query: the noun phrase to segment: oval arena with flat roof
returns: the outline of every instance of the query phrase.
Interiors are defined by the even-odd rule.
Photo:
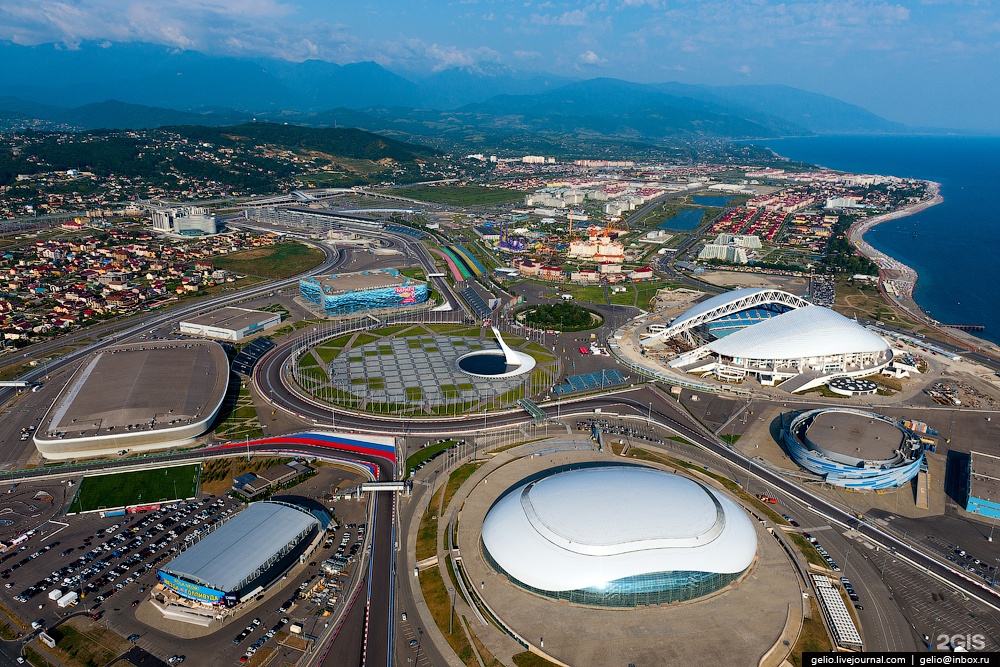
[[[126,344],[107,347],[87,358],[68,383],[43,419],[34,439],[37,450],[47,459],[70,459],[114,454],[123,449],[147,451],[188,445],[205,432],[216,416],[225,398],[229,375],[229,360],[220,344],[209,341],[164,341],[154,343]]]

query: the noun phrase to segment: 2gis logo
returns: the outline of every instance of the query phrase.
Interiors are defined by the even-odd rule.
[[[970,651],[974,651],[983,650],[986,646],[985,636],[979,633],[973,634],[971,633],[950,635],[945,633],[940,633],[937,637],[937,649],[947,651],[961,650]]]

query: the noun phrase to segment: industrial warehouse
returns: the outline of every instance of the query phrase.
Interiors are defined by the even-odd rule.
[[[632,607],[686,601],[715,593],[739,579],[752,564],[758,551],[755,529],[743,510],[723,493],[683,476],[651,468],[629,465],[603,465],[554,473],[512,489],[499,499],[487,515],[482,530],[483,554],[489,564],[516,585],[538,595],[596,607]],[[625,496],[616,503],[594,489],[619,490]]]
[[[643,347],[670,340],[680,353],[668,363],[671,367],[692,374],[710,374],[721,381],[737,383],[752,377],[765,386],[775,386],[790,393],[802,392],[828,383],[836,378],[857,378],[880,373],[893,361],[891,346],[877,334],[828,308],[813,305],[801,298],[783,291],[771,289],[740,289],[713,297],[691,308],[662,330],[651,334],[642,341]]]
[[[330,516],[317,516],[301,506],[277,501],[262,501],[253,503],[183,551],[158,572],[158,578],[168,595],[163,613],[176,619],[198,622],[199,618],[176,603],[187,600],[189,606],[233,607],[259,594],[291,568],[331,523]]]
[[[116,454],[122,450],[149,451],[188,445],[207,430],[221,407],[228,386],[229,362],[221,345],[208,341],[163,341],[110,346],[90,356],[80,367],[44,417],[34,437],[35,446],[46,459],[65,459]]]
[[[392,269],[380,269],[360,272],[313,276],[300,280],[300,293],[304,299],[322,308],[327,315],[335,316],[370,310],[415,306],[427,301],[429,293],[427,283],[409,278]]]
[[[277,325],[281,322],[281,315],[264,311],[232,307],[225,307],[180,322],[180,332],[193,335],[232,341],[240,341],[251,335]]]

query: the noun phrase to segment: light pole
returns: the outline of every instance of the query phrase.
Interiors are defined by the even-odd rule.
[[[990,533],[987,539],[988,542],[992,542],[993,537],[993,533],[995,528],[997,517],[995,516],[994,515],[993,520],[991,527]]]

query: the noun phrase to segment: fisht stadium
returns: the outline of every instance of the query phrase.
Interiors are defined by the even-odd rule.
[[[924,462],[924,448],[920,437],[895,420],[872,412],[847,408],[824,408],[803,412],[794,417],[782,431],[782,441],[795,462],[807,470],[823,477],[827,483],[844,488],[863,490],[875,490],[899,487],[915,478]]]
[[[687,601],[719,592],[740,578],[753,563],[757,552],[756,530],[744,511],[722,492],[680,475],[642,466],[604,464],[554,472],[549,471],[507,491],[491,507],[484,520],[481,535],[482,552],[487,563],[516,586],[541,596],[588,606],[624,608]]]
[[[317,516],[301,506],[277,501],[262,501],[253,503],[183,551],[157,573],[162,585],[184,598],[212,606],[234,606],[257,595],[294,565],[320,532],[326,529],[330,521],[328,516]]]
[[[688,373],[702,374],[709,373],[723,382],[740,382],[751,376],[764,386],[775,386],[792,394],[820,386],[837,377],[860,377],[878,373],[892,361],[892,352],[888,343],[879,336],[856,322],[824,307],[814,305],[795,295],[776,289],[740,289],[716,296],[696,305],[675,319],[663,330],[642,339],[643,347],[676,338],[691,350],[684,352],[669,362],[669,366]]]

